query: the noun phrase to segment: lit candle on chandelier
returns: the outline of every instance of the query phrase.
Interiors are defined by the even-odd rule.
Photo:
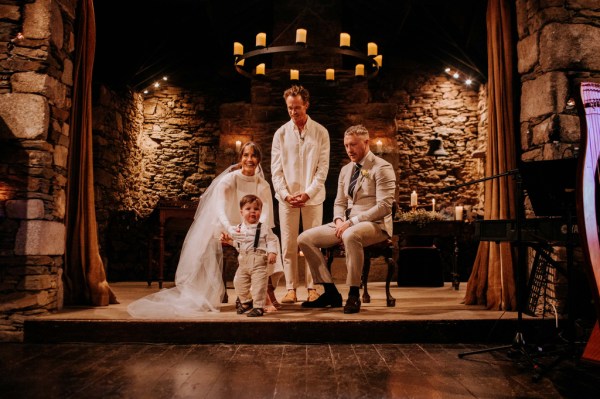
[[[234,42],[233,47],[233,54],[236,55],[242,55],[243,53],[243,46],[242,44],[238,42]]]
[[[256,75],[265,75],[265,64],[263,63],[256,65]]]
[[[290,80],[299,80],[299,70],[294,69],[290,69]]]
[[[302,29],[297,29],[296,34],[296,44],[306,44],[307,29]]]
[[[256,34],[256,47],[265,47],[266,45],[266,33],[261,33],[263,32]]]
[[[334,79],[335,74],[335,70],[330,68],[326,70],[326,80],[331,81],[335,80]]]
[[[380,140],[379,139],[376,143],[377,151],[378,153],[382,153],[382,141]]]
[[[368,56],[376,56],[377,54],[377,44],[373,42],[369,42],[368,45]]]
[[[378,67],[382,67],[382,55],[378,55],[374,57],[375,62],[376,62]]]
[[[241,146],[242,144],[240,140],[237,140],[235,143],[236,154],[237,153],[239,153],[241,149]]]
[[[357,77],[361,76],[364,77],[365,75],[364,68],[364,64],[357,64],[355,68],[355,76]]]
[[[340,47],[350,47],[350,40],[351,38],[349,34],[347,33],[340,33]]]

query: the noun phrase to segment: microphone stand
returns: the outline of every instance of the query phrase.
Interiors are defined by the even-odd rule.
[[[512,344],[502,346],[467,352],[458,353],[459,358],[475,354],[484,353],[508,349],[524,354],[535,369],[536,366],[529,356],[525,349],[525,341],[522,329],[523,312],[522,305],[522,276],[524,269],[525,254],[522,242],[522,226],[523,208],[522,185],[522,179],[518,169],[513,169],[502,173],[445,188],[441,190],[443,192],[456,190],[458,188],[510,175],[513,175],[516,182],[515,209],[515,222],[516,238],[514,242],[517,249],[516,282],[517,331],[514,338]]]

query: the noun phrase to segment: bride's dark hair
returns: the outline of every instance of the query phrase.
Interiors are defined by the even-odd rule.
[[[250,141],[243,144],[238,154],[238,161],[237,165],[231,170],[236,170],[241,168],[241,162],[242,156],[246,147],[251,147],[253,150],[253,152],[258,158],[259,165],[262,159],[262,152],[259,145],[254,142]]]
[[[259,145],[254,142],[250,141],[248,142],[247,142],[242,146],[238,155],[238,159],[241,160],[243,154],[246,147],[250,146],[253,150],[255,155],[259,158],[259,163],[262,159],[262,152]]]

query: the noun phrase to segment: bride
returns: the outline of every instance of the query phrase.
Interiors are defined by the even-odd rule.
[[[233,232],[242,219],[239,210],[239,199],[245,195],[250,194],[257,195],[263,202],[263,210],[260,221],[273,229],[274,225],[273,201],[269,184],[265,180],[260,164],[262,153],[257,144],[248,141],[241,149],[239,163],[231,166],[214,179],[201,198],[192,224],[185,238],[175,276],[175,287],[157,292],[132,302],[127,309],[132,317],[145,318],[164,318],[201,316],[209,311],[218,312],[225,292],[222,275],[222,250],[220,237],[223,232]],[[275,287],[283,272],[280,253],[276,263],[269,268],[270,281]],[[271,311],[278,306],[271,287],[267,297],[273,300]]]

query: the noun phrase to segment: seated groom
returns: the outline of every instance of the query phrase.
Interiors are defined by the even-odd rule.
[[[308,229],[298,237],[298,243],[310,268],[315,284],[323,284],[324,294],[314,301],[303,302],[302,306],[306,308],[342,307],[342,298],[333,281],[320,248],[328,248],[343,242],[346,254],[347,276],[347,283],[350,287],[347,301],[344,307],[344,313],[356,313],[360,311],[359,289],[364,257],[363,247],[380,242],[391,236],[393,225],[391,213],[395,190],[395,174],[390,163],[374,155],[369,149],[369,132],[363,125],[356,125],[347,129],[344,135],[344,146],[351,161],[341,169],[338,181],[338,188],[334,206],[334,219],[332,223]]]

